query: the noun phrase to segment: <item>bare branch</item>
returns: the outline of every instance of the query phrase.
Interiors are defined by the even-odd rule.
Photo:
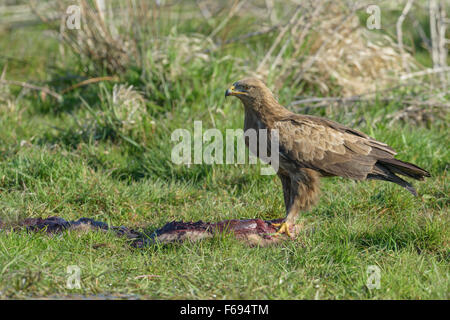
[[[397,33],[397,39],[400,52],[402,61],[402,64],[403,68],[409,72],[409,67],[407,63],[406,63],[404,50],[403,45],[403,40],[402,25],[412,6],[414,2],[414,0],[408,0],[408,1],[403,10],[400,16],[397,21],[396,25]]]
[[[76,88],[87,85],[88,84],[95,83],[103,81],[117,81],[118,79],[118,77],[114,76],[107,76],[103,77],[100,77],[88,79],[71,86],[67,88],[62,91],[63,94]]]
[[[439,68],[436,68],[423,70],[418,72],[410,73],[411,74],[402,75],[400,78],[400,80],[404,80],[416,77],[424,76],[432,74],[441,73],[450,72],[450,67],[443,67]]]
[[[0,79],[0,84],[11,85],[15,85],[34,90],[40,91],[50,95],[57,99],[60,103],[63,99],[63,97],[59,94],[47,88],[34,85],[24,82],[12,80],[8,80]]]

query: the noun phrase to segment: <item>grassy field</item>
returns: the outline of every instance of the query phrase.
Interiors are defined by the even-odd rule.
[[[376,181],[356,182],[339,178],[322,180],[322,196],[317,207],[301,215],[306,227],[297,239],[277,246],[250,248],[227,235],[202,242],[132,249],[126,240],[108,232],[66,232],[52,237],[44,233],[10,232],[8,228],[24,218],[58,216],[68,220],[86,217],[128,227],[156,229],[172,220],[205,221],[251,218],[274,219],[285,215],[281,186],[276,176],[263,176],[256,165],[174,165],[171,160],[171,133],[179,127],[193,131],[194,121],[203,121],[203,128],[243,128],[243,108],[236,99],[224,99],[224,92],[232,83],[255,69],[278,34],[268,33],[210,51],[198,50],[198,56],[186,61],[180,60],[180,50],[194,51],[191,37],[186,48],[180,48],[183,36],[215,33],[212,38],[220,42],[258,29],[260,21],[251,15],[234,17],[221,30],[216,27],[228,18],[224,12],[208,22],[201,18],[179,19],[182,10],[172,9],[172,16],[162,19],[169,22],[161,25],[157,32],[177,39],[157,47],[165,53],[164,59],[157,60],[151,47],[142,46],[143,61],[152,61],[147,65],[129,64],[125,71],[115,73],[85,57],[80,57],[49,34],[46,24],[0,30],[0,72],[4,69],[5,78],[45,86],[59,93],[84,80],[102,76],[116,76],[115,81],[96,82],[66,91],[61,102],[41,92],[16,86],[0,86],[0,220],[5,224],[0,234],[0,298],[81,297],[147,298],[154,299],[449,299],[449,147],[448,115],[425,122],[393,121],[392,115],[406,107],[401,97],[427,98],[420,85],[399,87],[389,92],[396,98],[389,102],[379,98],[342,107],[317,108],[307,111],[354,127],[392,146],[400,159],[415,163],[433,175],[424,182],[413,182],[420,196],[416,198],[397,185]],[[268,73],[268,83],[285,106],[297,99],[298,87],[289,86],[289,78],[280,86],[276,70]],[[81,288],[69,289],[67,266],[80,267]],[[380,289],[369,289],[367,268],[374,265],[380,268]],[[113,94],[119,84],[135,86],[132,95]],[[317,86],[309,85],[300,93],[303,97],[321,94]],[[417,55],[428,64],[430,58],[417,48]],[[340,87],[332,87],[329,93],[338,95]],[[126,113],[137,105],[133,114]]]

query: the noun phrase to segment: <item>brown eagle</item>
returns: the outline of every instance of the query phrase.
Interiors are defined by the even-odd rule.
[[[284,233],[291,237],[291,229],[300,211],[306,210],[314,204],[318,198],[319,190],[319,178],[337,176],[358,180],[375,179],[393,182],[403,187],[417,197],[417,193],[411,184],[400,178],[397,174],[419,180],[430,177],[429,172],[413,164],[395,159],[396,152],[386,144],[378,141],[361,132],[324,118],[313,116],[296,114],[288,110],[277,102],[272,93],[263,82],[255,78],[246,78],[236,82],[226,91],[225,96],[236,96],[242,101],[245,110],[244,131],[251,129],[255,130],[266,129],[268,138],[272,130],[278,130],[279,142],[279,169],[277,173],[282,185],[286,210],[286,217],[283,223],[279,225],[278,234]]]

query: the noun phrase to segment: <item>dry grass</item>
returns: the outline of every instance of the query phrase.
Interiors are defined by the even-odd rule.
[[[134,20],[122,19],[113,19],[113,12],[99,6],[100,1],[90,2],[83,0],[78,1],[77,5],[80,7],[80,29],[77,28],[73,29],[69,28],[67,21],[74,22],[69,16],[75,12],[67,12],[69,6],[75,4],[67,1],[61,0],[50,3],[49,7],[42,8],[37,5],[35,1],[30,1],[31,6],[36,15],[52,29],[57,32],[62,44],[66,45],[78,56],[91,60],[96,67],[105,68],[109,71],[123,71],[128,65],[131,59],[136,58],[136,51],[135,42],[126,37],[123,33],[119,33],[119,28],[121,31],[128,29],[132,26]],[[117,21],[123,21],[128,24],[117,25]],[[61,18],[55,21],[54,17],[55,15]],[[62,54],[67,47],[61,47]]]
[[[292,79],[294,84],[304,83],[306,87],[316,86],[323,95],[329,94],[332,88],[339,91],[341,96],[351,96],[361,94],[385,87],[396,81],[403,72],[401,55],[392,39],[386,36],[381,36],[376,32],[367,29],[360,24],[356,11],[366,7],[350,7],[341,2],[323,0],[318,2],[307,2],[303,4],[300,11],[286,27],[286,35],[280,42],[279,48],[263,60],[258,69],[260,73],[264,75],[271,71],[276,71],[280,76],[280,86],[287,79]],[[416,68],[413,57],[406,53],[404,58],[411,70]],[[293,52],[288,55],[283,54],[291,45]]]
[[[339,92],[339,96],[345,97],[363,94],[385,88],[396,83],[404,73],[418,70],[418,65],[412,56],[396,43],[392,38],[374,30],[370,30],[360,23],[357,13],[366,9],[368,3],[364,1],[350,4],[343,1],[320,0],[316,1],[303,1],[300,6],[294,7],[294,2],[285,4],[295,9],[290,17],[283,17],[284,24],[278,24],[271,46],[264,56],[238,70],[242,73],[254,74],[263,78],[276,78],[276,85],[282,87],[288,81],[292,87],[300,88],[295,92],[298,96],[312,88],[323,96]],[[142,0],[126,2],[105,2],[104,7],[99,6],[103,1],[91,2],[80,0],[82,22],[80,30],[68,30],[62,20],[53,26],[65,47],[85,59],[85,64],[93,66],[96,71],[105,70],[110,74],[122,73],[132,65],[147,70],[165,81],[175,79],[186,71],[186,67],[196,63],[203,64],[211,62],[210,52],[219,48],[214,42],[216,38],[234,28],[232,17],[240,12],[236,8],[246,7],[245,11],[254,13],[262,21],[273,21],[274,10],[263,10],[258,2],[237,1],[224,14],[223,18],[212,20],[213,5],[208,1],[200,1],[194,14],[207,20],[213,31],[209,34],[178,34],[175,26],[170,32],[161,32],[168,9]],[[64,0],[57,0],[57,10],[65,17],[65,10],[70,3]],[[43,21],[47,20],[43,14],[38,12]]]
[[[111,104],[112,106],[112,110],[121,124],[121,126],[125,131],[129,130],[133,127],[140,124],[143,119],[143,115],[146,113],[145,104],[145,100],[142,95],[131,86],[123,85],[124,84],[117,85],[117,84],[113,87]]]
[[[87,66],[92,66],[95,72],[105,71],[109,74],[118,74],[122,73],[132,66],[149,70],[156,74],[164,73],[165,76],[174,77],[182,73],[186,64],[190,64],[199,59],[204,61],[209,59],[204,53],[207,48],[211,48],[212,44],[206,36],[198,34],[184,35],[168,35],[161,31],[164,22],[165,7],[144,0],[121,2],[91,1],[79,0],[78,4],[81,9],[81,18],[80,29],[69,29],[66,24],[68,15],[66,11],[71,2],[63,0],[54,1],[53,9],[60,13],[61,19],[56,23],[34,6],[35,13],[55,31],[62,43],[61,52],[67,48],[82,59]],[[169,55],[176,51],[174,56]]]

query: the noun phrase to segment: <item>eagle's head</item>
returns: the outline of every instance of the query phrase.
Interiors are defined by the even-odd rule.
[[[235,96],[239,98],[244,104],[250,102],[262,101],[265,99],[273,97],[272,93],[262,81],[256,78],[245,78],[234,83],[230,88],[225,91],[225,96]]]

